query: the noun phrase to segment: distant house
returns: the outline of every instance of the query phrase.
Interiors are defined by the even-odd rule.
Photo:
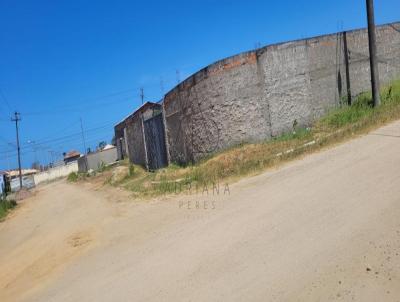
[[[116,146],[110,145],[106,145],[103,149],[95,152],[92,152],[80,157],[78,160],[78,171],[83,173],[92,170],[96,171],[105,166],[116,162],[118,158],[117,150]]]
[[[107,146],[106,144],[102,150],[103,151],[115,148],[115,146],[110,144],[107,144]]]
[[[81,156],[80,152],[73,150],[66,153],[64,153],[64,163],[67,164],[78,160]]]
[[[21,169],[22,183],[22,187],[28,189],[35,187],[34,179],[34,175],[38,173],[38,170],[34,169]],[[19,170],[9,170],[11,171],[6,171],[6,181],[10,186],[11,191],[14,192],[18,191],[20,189]]]
[[[6,177],[5,179],[6,173],[1,171],[0,172],[0,195],[1,195],[5,194],[6,188]]]
[[[10,179],[14,179],[19,177],[19,170],[17,169],[15,170],[10,170],[5,172],[7,178],[8,177]],[[24,176],[31,176],[39,172],[35,169],[21,169],[21,175]]]

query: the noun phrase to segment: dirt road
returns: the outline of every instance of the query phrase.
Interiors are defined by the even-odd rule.
[[[42,187],[33,198],[29,199],[4,222],[0,224],[0,301],[400,301],[400,121],[360,138],[291,163],[283,167],[229,186],[230,195],[221,184],[219,195],[201,193],[148,202],[132,201],[125,193],[62,182]]]

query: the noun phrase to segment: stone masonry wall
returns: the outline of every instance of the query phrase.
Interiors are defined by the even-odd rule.
[[[265,117],[265,109],[261,101],[262,92],[259,80],[256,53],[243,54],[233,58],[222,61],[202,70],[184,82],[173,91],[165,96],[164,103],[167,131],[171,161],[184,163],[196,160],[223,147],[228,147],[246,141],[255,141],[270,138],[270,131],[269,122]]]
[[[257,50],[244,53],[219,61],[201,70],[170,91],[164,98],[164,110],[169,151],[171,162],[186,163],[195,161],[213,152],[244,142],[254,142],[266,140],[292,130],[294,125],[307,126],[332,108],[346,101],[348,88],[352,97],[370,89],[370,83],[367,30],[362,29],[269,46]],[[377,33],[379,68],[382,85],[400,77],[400,22],[377,27]],[[347,41],[348,61],[345,55]]]

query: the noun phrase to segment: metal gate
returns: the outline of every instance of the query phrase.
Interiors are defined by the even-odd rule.
[[[144,122],[144,127],[145,141],[147,154],[148,166],[149,170],[155,170],[164,167],[168,165],[166,150],[164,129],[163,118],[162,114],[159,114],[145,121]]]

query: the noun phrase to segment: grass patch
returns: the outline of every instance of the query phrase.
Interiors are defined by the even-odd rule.
[[[72,182],[77,182],[79,178],[78,173],[74,172],[72,172],[68,175],[67,180],[67,181]]]
[[[351,106],[344,105],[331,111],[325,116],[316,122],[309,128],[297,128],[297,122],[293,123],[295,130],[265,142],[254,144],[244,144],[221,151],[200,161],[196,164],[183,167],[173,164],[166,168],[153,172],[148,172],[139,166],[130,166],[130,173],[119,185],[133,192],[135,196],[142,197],[155,196],[163,194],[178,193],[193,187],[234,181],[241,177],[257,174],[272,166],[294,159],[302,155],[345,140],[353,136],[365,133],[389,122],[400,118],[400,81],[396,81],[381,90],[381,98],[382,104],[377,108],[372,108],[371,93],[364,93],[355,98]]]
[[[350,124],[357,122],[363,119],[368,118],[374,113],[373,109],[369,103],[367,98],[364,96],[359,99],[351,106],[347,106],[343,108],[336,110],[332,112],[326,117],[321,120],[321,123],[325,123],[328,126],[334,128],[339,128],[344,126]]]
[[[86,178],[90,177],[89,173],[82,172],[71,172],[67,177],[67,181],[72,182],[77,182],[81,180],[85,180]],[[95,174],[94,172],[93,175]]]
[[[15,200],[11,200],[9,201],[5,199],[0,199],[0,221],[4,219],[9,211],[16,207],[17,204]]]

